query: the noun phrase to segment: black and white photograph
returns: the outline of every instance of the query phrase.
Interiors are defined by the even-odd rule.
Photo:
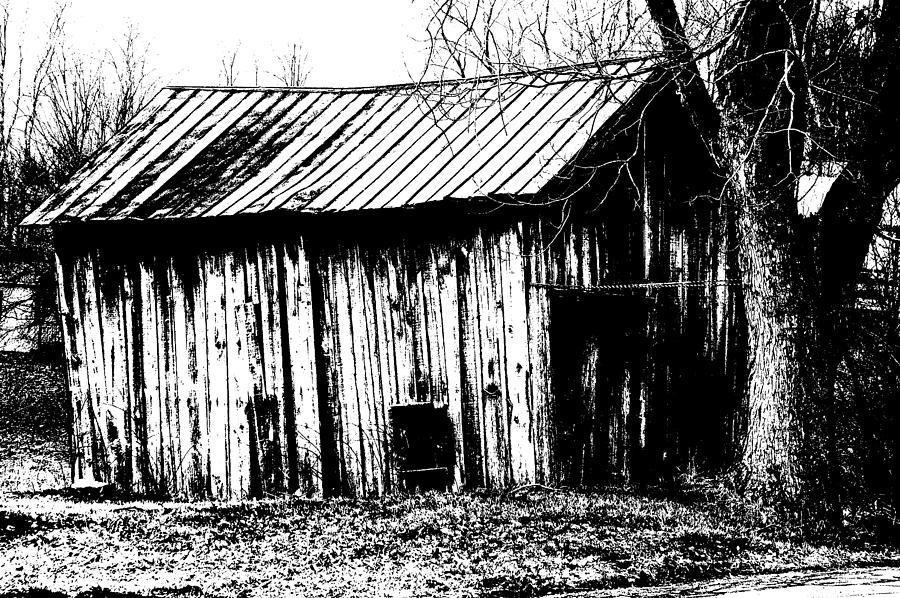
[[[539,598],[815,598],[900,596],[900,1],[894,0],[276,0],[0,0],[0,598]]]

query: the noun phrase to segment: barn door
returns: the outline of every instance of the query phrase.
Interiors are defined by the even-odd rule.
[[[630,296],[609,296],[562,290],[551,295],[551,320],[550,339],[554,365],[553,380],[557,399],[555,452],[562,483],[573,486],[588,485],[630,478],[641,444],[641,419],[645,417],[643,385],[644,305],[642,298]]]

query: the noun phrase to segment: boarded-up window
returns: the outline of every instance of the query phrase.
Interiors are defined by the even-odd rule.
[[[451,480],[451,474],[454,462],[454,447],[452,426],[446,406],[435,406],[430,403],[412,403],[392,406],[390,410],[393,448],[398,466],[398,476],[402,486],[406,491],[429,490],[446,490]]]

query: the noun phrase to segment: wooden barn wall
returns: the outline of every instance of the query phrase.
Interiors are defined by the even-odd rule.
[[[654,103],[646,113],[623,118],[620,136],[603,141],[593,161],[600,166],[574,178],[569,200],[552,204],[538,216],[524,219],[522,226],[528,296],[532,382],[548,397],[550,469],[554,482],[573,485],[613,481],[653,481],[682,472],[714,471],[730,463],[738,449],[745,407],[740,403],[745,379],[745,337],[740,284],[727,207],[709,194],[720,184],[710,164],[701,159],[707,152],[691,128],[675,95]],[[679,283],[671,286],[626,286],[632,283]]]
[[[728,248],[729,233],[719,206],[711,202],[689,202],[669,191],[679,187],[663,177],[646,183],[639,193],[622,193],[598,208],[525,220],[522,228],[526,262],[531,361],[535,391],[549,398],[548,408],[555,425],[549,429],[554,482],[571,484],[656,479],[676,471],[710,471],[727,464],[738,446],[743,378],[742,315],[739,286],[723,283],[735,277],[734,257]],[[567,373],[561,361],[581,360],[583,371],[568,371],[570,377],[596,376],[597,350],[589,357],[587,345],[570,350],[584,327],[592,327],[607,358],[621,358],[621,376],[605,394],[594,387],[596,379],[571,380],[563,389],[558,386]],[[569,311],[580,307],[580,319],[563,329]],[[628,283],[689,283],[677,286],[639,287]],[[583,404],[578,392],[599,396],[595,404]],[[543,362],[552,356],[557,366]]]
[[[329,492],[360,496],[397,490],[400,464],[392,444],[390,417],[391,406],[428,402],[448,408],[456,451],[450,486],[499,488],[526,483],[589,483],[658,477],[676,468],[710,469],[726,462],[741,380],[735,360],[740,313],[733,288],[715,284],[728,278],[725,234],[716,208],[666,202],[654,203],[628,197],[597,213],[565,218],[561,227],[547,214],[504,224],[487,224],[471,232],[440,236],[418,234],[385,240],[317,242],[312,251],[314,292],[321,349],[320,378],[331,433],[322,448],[333,464],[324,467]],[[591,407],[606,414],[590,414],[597,424],[573,473],[572,453],[579,441],[566,428],[577,405],[559,394],[554,335],[554,296],[618,298],[623,306],[638,305],[633,358],[623,369],[620,389]],[[594,289],[602,284],[646,281],[707,283],[696,286],[642,290]],[[585,321],[617,321],[624,317],[605,303],[600,311],[586,311]]]
[[[99,249],[61,253],[57,258],[61,310],[74,415],[74,476],[114,482],[137,492],[172,497],[240,497],[289,490],[315,492],[321,487],[318,403],[311,336],[312,319],[308,264],[302,243],[244,247],[205,253],[125,257],[119,251]]]
[[[679,465],[698,456],[706,462],[706,447],[686,419],[681,386],[692,374],[692,368],[702,362],[705,372],[696,372],[700,387],[723,366],[716,339],[735,322],[728,288],[712,286],[623,293],[628,300],[649,306],[638,333],[646,339],[641,358],[632,361],[616,403],[603,397],[605,445],[592,447],[593,458],[606,461],[593,475],[571,475],[573,436],[565,428],[575,404],[557,401],[558,365],[553,363],[553,294],[576,293],[610,282],[725,280],[717,213],[664,195],[652,196],[645,190],[641,195],[617,194],[603,209],[577,214],[555,214],[550,210],[526,219],[487,223],[472,231],[451,234],[418,230],[364,241],[347,234],[342,242],[318,241],[311,252],[322,354],[320,386],[329,421],[323,452],[334,464],[325,468],[326,485],[332,493],[366,495],[396,490],[400,466],[392,446],[390,412],[393,405],[428,402],[447,407],[454,429],[453,487],[502,487],[527,483],[585,483],[638,477],[634,473],[656,475],[667,461]],[[617,320],[621,314],[602,310],[586,315],[589,320]],[[695,363],[677,362],[679,355],[691,352],[699,357]],[[596,432],[589,442],[599,445]]]
[[[446,407],[452,424],[455,457],[450,487],[498,487],[549,479],[546,396],[532,383],[526,271],[519,225],[477,230],[474,234],[435,241],[402,241],[398,243],[333,243],[316,251],[315,269],[322,298],[321,322],[325,393],[334,422],[332,443],[339,466],[330,469],[337,477],[330,481],[334,491],[365,495],[397,489],[399,465],[391,445],[389,414],[391,406],[423,402]]]
[[[548,388],[530,362],[548,364],[543,320],[529,316],[529,285],[520,224],[484,228],[438,241],[359,243],[279,244],[208,253],[120,258],[109,250],[62,252],[57,262],[75,420],[76,478],[91,475],[143,493],[171,496],[241,497],[298,488],[353,495],[378,494],[398,490],[398,466],[391,444],[389,414],[391,405],[428,402],[447,408],[453,426],[456,457],[450,487],[504,487],[511,484],[550,480]]]
[[[740,396],[740,310],[734,288],[717,283],[728,279],[723,238],[710,228],[716,225],[715,214],[689,214],[686,220],[667,222],[663,211],[632,204],[633,208],[616,213],[576,219],[560,228],[544,218],[528,221],[522,226],[527,265],[529,330],[534,392],[551,398],[547,407],[556,425],[549,429],[550,454],[559,460],[552,468],[557,483],[580,484],[664,475],[667,469],[711,469],[725,463],[737,437],[733,422],[740,408],[735,399]],[[577,384],[557,389],[562,364],[552,365],[547,360],[586,360],[582,347],[570,354],[564,345],[578,343],[580,328],[595,327],[606,350],[623,358],[619,388],[590,406],[579,403]],[[646,282],[704,282],[695,286],[647,288],[608,285]],[[632,343],[619,346],[627,337],[619,335],[603,336],[605,328],[627,326]],[[568,328],[561,328],[566,311],[582,304],[579,319]],[[596,429],[590,432],[578,432],[585,419],[595,419]],[[583,365],[595,377],[597,364]],[[584,388],[584,393],[596,394],[597,388]],[[592,458],[603,463],[587,463]]]
[[[217,251],[122,258],[107,248],[61,254],[58,264],[74,410],[76,467],[90,467],[92,476],[146,493],[173,496],[236,497],[295,490],[362,496],[398,491],[399,470],[390,423],[391,406],[429,402],[447,409],[453,428],[454,454],[450,487],[502,487],[525,483],[583,483],[636,478],[672,465],[710,465],[730,440],[716,435],[734,412],[728,393],[736,314],[733,293],[725,286],[631,290],[591,290],[606,283],[641,281],[717,281],[727,277],[715,213],[688,210],[676,218],[672,207],[623,201],[615,210],[565,219],[562,227],[545,215],[441,237],[383,241],[296,241]],[[640,356],[624,364],[620,387],[591,405],[580,404],[559,386],[560,324],[568,296],[587,306],[583,323],[623,320],[617,305],[639,305]],[[701,400],[711,387],[722,390],[721,402]],[[597,424],[586,432],[572,429],[584,417]],[[617,297],[625,303],[596,302],[597,297]]]
[[[186,497],[242,497],[296,490],[364,496],[398,491],[401,474],[391,430],[391,408],[396,405],[430,403],[448,409],[454,447],[449,487],[506,487],[523,483],[581,484],[659,476],[676,467],[709,467],[723,461],[735,409],[732,392],[741,379],[735,361],[738,302],[732,288],[710,284],[687,288],[597,289],[603,284],[652,281],[719,281],[728,278],[725,233],[714,208],[624,195],[600,210],[562,216],[549,213],[461,228],[454,233],[336,237],[303,233],[290,242],[267,242],[242,248],[124,257],[109,249],[61,251],[58,266],[74,412],[76,468],[89,467],[92,475],[144,493]],[[606,354],[629,353],[615,380],[590,379],[598,358],[570,353],[579,329],[596,329],[602,345],[607,324],[627,321],[631,347],[618,352],[619,337],[608,338]],[[567,361],[580,361],[583,394],[598,394],[589,402],[559,382]],[[570,307],[582,310],[573,324]],[[575,335],[560,328],[568,320]]]

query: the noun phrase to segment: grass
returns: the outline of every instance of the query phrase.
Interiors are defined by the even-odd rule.
[[[99,587],[120,592],[179,591],[219,596],[282,595],[327,596],[375,595],[388,596],[534,596],[569,591],[663,584],[745,574],[882,564],[898,557],[892,548],[858,537],[852,542],[810,541],[794,536],[789,528],[765,523],[763,515],[726,491],[712,490],[669,498],[641,496],[624,490],[538,492],[516,497],[493,494],[437,494],[367,500],[312,501],[297,499],[227,503],[166,504],[145,502],[83,502],[43,496],[8,498],[0,513],[0,591],[41,589],[72,594]]]
[[[492,493],[436,494],[366,500],[311,501],[297,498],[224,503],[169,503],[78,500],[43,491],[65,484],[64,419],[61,415],[61,375],[51,365],[0,355],[0,466],[5,473],[0,480],[0,596],[151,596],[315,596],[536,596],[572,591],[654,585],[756,573],[827,569],[894,562],[898,555],[889,543],[881,543],[862,523],[840,537],[805,538],[770,511],[761,510],[717,483],[695,482],[675,491],[642,493],[611,488],[586,492],[533,489],[509,495]]]

